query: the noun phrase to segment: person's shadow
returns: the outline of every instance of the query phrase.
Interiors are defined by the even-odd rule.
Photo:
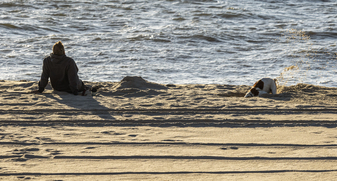
[[[80,94],[75,96],[75,95],[65,92],[57,91],[54,90],[51,94],[44,94],[45,96],[58,102],[61,104],[63,104],[76,109],[66,110],[65,111],[65,112],[69,111],[68,116],[71,112],[73,115],[77,115],[81,116],[83,115],[96,115],[101,118],[105,120],[115,120],[115,118],[109,114],[109,108],[106,107],[102,105],[88,92],[88,95],[84,96],[80,95]],[[93,119],[92,118],[91,116],[90,117],[89,119]]]

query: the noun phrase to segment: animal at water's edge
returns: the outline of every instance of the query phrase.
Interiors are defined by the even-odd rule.
[[[253,86],[246,94],[244,97],[246,98],[251,97],[260,96],[264,94],[270,93],[275,94],[277,93],[276,79],[267,78],[263,78],[259,80],[253,85]]]

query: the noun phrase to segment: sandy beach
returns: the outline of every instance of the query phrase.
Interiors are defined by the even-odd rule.
[[[100,87],[97,93],[88,92],[86,96],[76,96],[63,92],[53,91],[49,84],[43,94],[33,94],[29,92],[37,88],[38,81],[0,81],[0,146],[0,180],[184,180],[337,180],[337,88],[325,87],[306,84],[298,84],[293,86],[279,87],[277,95],[266,95],[262,97],[244,98],[244,94],[250,89],[250,85],[190,84],[182,85],[170,84],[164,85],[147,81],[139,77],[126,77],[119,82],[84,82],[88,85]]]

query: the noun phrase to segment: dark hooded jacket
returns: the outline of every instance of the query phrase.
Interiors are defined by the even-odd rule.
[[[43,70],[40,81],[39,82],[39,92],[43,92],[45,88],[48,83],[48,79],[50,78],[51,84],[54,90],[61,91],[65,91],[77,95],[79,91],[79,87],[81,87],[82,81],[80,81],[77,72],[78,74],[78,68],[75,62],[72,58],[68,57],[65,55],[59,55],[51,54],[50,56],[46,57],[43,61]]]

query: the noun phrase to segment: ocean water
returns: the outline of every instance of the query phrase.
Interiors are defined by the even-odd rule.
[[[188,84],[214,84],[251,85],[257,80],[263,77],[279,78],[280,84],[293,85],[299,83],[305,83],[333,87],[337,87],[336,63],[337,57],[337,0],[331,0],[99,0],[95,1],[83,0],[1,0],[0,7],[0,80],[29,80],[38,81],[42,70],[42,59],[51,53],[53,44],[61,40],[65,46],[67,56],[72,57],[78,65],[80,79],[87,81],[119,81],[126,76],[140,76],[147,80],[159,83]]]

